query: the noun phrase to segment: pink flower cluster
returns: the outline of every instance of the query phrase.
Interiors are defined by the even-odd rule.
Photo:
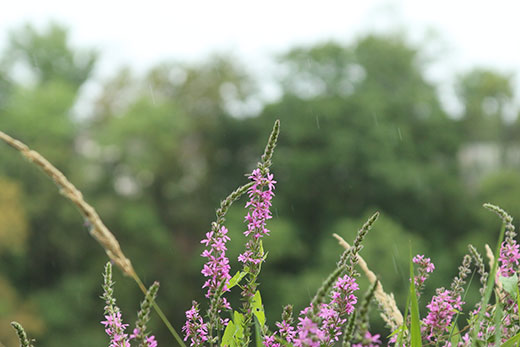
[[[299,322],[296,329],[285,321],[275,324],[278,328],[278,332],[273,335],[264,338],[264,346],[269,347],[278,347],[279,345],[275,340],[274,335],[278,334],[283,339],[297,347],[308,347],[331,346],[338,341],[342,333],[342,328],[346,322],[346,316],[351,314],[354,310],[354,306],[357,302],[357,298],[353,293],[360,288],[353,277],[345,276],[338,278],[334,285],[330,303],[323,303],[320,307],[317,318],[311,319],[312,306],[308,307],[300,312]]]
[[[105,316],[106,320],[101,322],[105,327],[105,331],[110,338],[111,338],[110,342],[109,347],[130,347],[130,341],[136,338],[139,333],[139,329],[134,329],[133,333],[129,336],[124,332],[129,325],[122,322],[121,312],[117,310],[116,311]],[[146,347],[158,347],[157,340],[156,342],[154,335],[145,338]]]
[[[229,260],[226,256],[226,242],[230,240],[229,236],[227,236],[228,231],[226,227],[223,226],[216,232],[211,231],[206,234],[206,238],[200,242],[207,247],[200,256],[207,258],[207,262],[204,266],[201,272],[204,276],[208,278],[202,288],[208,288],[206,295],[209,299],[220,287],[224,291],[228,291],[226,284],[231,277],[229,273],[230,269]],[[225,298],[221,298],[221,306],[230,309],[230,305]]]
[[[500,264],[499,275],[504,276],[502,277],[507,277],[511,276],[516,273],[516,268],[518,267],[520,259],[519,245],[516,242],[516,240],[512,240],[510,243],[506,242],[503,243],[500,250],[500,255],[499,260]]]
[[[326,339],[326,335],[324,331],[318,327],[318,323],[315,322],[310,318],[307,315],[311,310],[310,306],[301,312],[304,317],[299,317],[299,322],[297,328],[297,335],[293,342],[294,346],[299,347],[317,347],[321,346],[321,342]]]
[[[354,278],[347,275],[343,275],[345,276],[338,278],[335,284],[331,295],[332,299],[331,304],[340,315],[351,314],[354,310],[354,306],[357,302],[357,297],[353,293],[360,288],[359,287]]]
[[[238,258],[239,261],[245,263],[259,264],[262,260],[262,254],[254,251],[252,242],[256,241],[265,235],[268,235],[270,231],[266,227],[266,221],[272,218],[270,210],[272,197],[274,196],[275,182],[272,174],[262,175],[261,169],[255,169],[249,177],[254,183],[248,190],[249,201],[245,204],[249,211],[244,220],[248,222],[248,229],[243,233],[247,236],[252,236],[252,239],[246,245],[246,250]]]
[[[207,324],[203,322],[203,320],[199,313],[198,304],[194,301],[190,310],[186,311],[186,322],[182,329],[185,335],[184,342],[190,337],[190,346],[201,346],[204,342],[208,340],[208,333]]]
[[[346,318],[341,318],[339,312],[334,309],[332,305],[326,304],[325,303],[321,305],[318,315],[322,320],[322,325],[321,329],[324,333],[324,337],[321,344],[331,345],[338,341],[342,333],[341,328],[346,322]]]
[[[289,342],[294,340],[296,333],[297,333],[292,325],[283,320],[282,322],[277,322],[276,325],[278,329],[278,332],[281,338],[282,338]]]
[[[272,335],[265,335],[263,339],[263,345],[266,347],[280,347],[281,345],[280,343],[276,342],[276,339],[274,334]]]
[[[424,326],[423,330],[429,332],[427,337],[429,341],[434,341],[435,337],[445,332],[447,332],[453,317],[458,311],[462,310],[463,303],[461,300],[460,296],[453,298],[449,290],[447,290],[442,288],[437,290],[437,294],[433,296],[431,302],[426,306],[429,310],[428,316],[423,319]]]
[[[433,272],[435,268],[434,264],[431,262],[430,258],[425,258],[424,255],[417,255],[411,260],[420,267],[418,268],[419,273],[418,275],[414,277],[414,281],[415,285],[419,288],[423,285],[427,278],[429,273]]]
[[[125,334],[124,331],[128,326],[128,324],[123,324],[122,321],[121,312],[117,311],[104,316],[106,320],[101,322],[105,327],[105,331],[110,338],[111,338],[109,347],[130,347],[128,339],[128,334]]]

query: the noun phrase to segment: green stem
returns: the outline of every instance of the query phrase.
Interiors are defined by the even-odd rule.
[[[163,312],[160,308],[156,303],[154,300],[152,304],[156,312],[159,316],[177,342],[181,347],[186,347],[185,343],[184,342],[180,336],[173,327]],[[146,296],[147,290],[143,283],[136,273],[134,273],[132,277],[133,277],[136,282],[141,290]]]

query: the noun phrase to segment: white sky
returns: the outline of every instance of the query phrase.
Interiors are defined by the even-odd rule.
[[[70,26],[73,45],[80,47],[93,47],[101,50],[101,59],[97,75],[104,78],[122,64],[127,64],[141,71],[166,59],[199,60],[211,52],[218,51],[231,52],[238,56],[251,70],[261,74],[267,67],[273,54],[289,48],[297,43],[311,43],[327,39],[337,39],[348,43],[366,31],[403,30],[414,43],[435,36],[434,44],[428,45],[438,59],[427,73],[431,79],[441,83],[445,99],[449,99],[449,85],[454,75],[478,65],[517,75],[520,70],[520,42],[518,36],[520,32],[520,2],[515,0],[370,0],[362,1],[342,0],[301,1],[287,0],[265,0],[261,1],[233,0],[206,1],[150,0],[146,1],[100,0],[81,1],[59,0],[0,0],[0,49],[4,46],[8,31],[28,22],[42,28],[51,19]],[[520,85],[515,76],[515,83],[520,91]]]

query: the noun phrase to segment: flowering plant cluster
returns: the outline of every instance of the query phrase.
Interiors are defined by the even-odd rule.
[[[100,323],[104,325],[106,334],[110,337],[109,347],[131,347],[130,341],[135,341],[139,343],[139,346],[146,347],[157,347],[158,344],[153,335],[149,335],[146,331],[146,325],[149,319],[150,308],[157,294],[159,286],[157,281],[150,287],[141,304],[141,308],[139,312],[135,327],[130,335],[124,331],[130,325],[123,323],[120,309],[116,304],[116,300],[113,294],[112,266],[109,261],[105,266],[104,277],[104,284],[103,286],[104,292],[102,297],[105,301],[105,320]]]
[[[381,343],[379,334],[372,335],[368,330],[367,309],[374,294],[374,287],[364,299],[365,312],[357,317],[354,313],[358,298],[355,293],[359,288],[356,278],[359,274],[355,271],[362,240],[378,215],[373,216],[360,230],[352,248],[346,250],[339,260],[337,267],[317,292],[309,306],[300,313],[296,324],[293,318],[291,305],[285,308],[281,321],[275,324],[276,330],[271,330],[266,323],[257,281],[262,265],[266,258],[261,239],[269,234],[267,222],[272,216],[270,210],[276,182],[269,168],[271,164],[271,157],[278,137],[279,123],[276,122],[261,161],[248,177],[250,182],[235,191],[223,201],[211,230],[202,241],[205,247],[202,256],[208,260],[201,271],[207,279],[202,288],[208,288],[206,296],[209,300],[209,307],[205,319],[199,313],[199,304],[194,302],[190,310],[186,311],[186,322],[183,328],[185,335],[184,341],[190,341],[190,346],[248,346],[252,340],[252,327],[255,326],[256,341],[262,341],[263,345],[276,347],[290,345],[298,347],[311,346],[332,346],[341,340],[345,343],[358,342],[356,346],[375,346]],[[238,262],[243,263],[243,268],[231,278],[229,261],[226,256],[227,228],[223,225],[225,213],[232,203],[246,192],[249,198],[245,205],[247,212],[245,218],[247,229],[243,232],[248,239],[245,245],[245,249],[238,257]],[[224,295],[235,286],[241,288],[242,306],[240,311],[233,311]],[[223,318],[222,313],[227,313],[229,318]]]
[[[263,263],[268,258],[261,240],[270,234],[267,224],[272,217],[271,210],[276,181],[270,170],[271,160],[279,132],[279,121],[274,127],[260,162],[248,177],[250,182],[238,188],[222,201],[210,230],[201,242],[205,248],[201,254],[206,260],[201,272],[206,279],[202,286],[208,303],[202,315],[199,303],[193,301],[191,308],[185,312],[186,321],[182,329],[184,336],[182,340],[154,302],[159,286],[157,281],[146,291],[127,259],[122,254],[116,241],[108,237],[109,256],[119,253],[114,262],[134,278],[146,293],[132,333],[125,332],[129,325],[123,322],[122,314],[113,295],[112,264],[106,263],[104,274],[103,297],[105,303],[104,318],[101,322],[109,339],[109,347],[130,347],[134,341],[141,347],[157,347],[158,343],[146,328],[152,306],[157,312],[181,347],[187,342],[192,347],[206,346],[245,347],[255,343],[257,347],[308,347],[331,346],[373,347],[382,345],[382,339],[387,338],[389,345],[414,347],[423,345],[448,346],[517,346],[520,342],[519,289],[520,251],[511,217],[499,207],[489,204],[483,206],[498,214],[502,221],[502,227],[495,252],[487,249],[490,265],[487,270],[482,257],[475,247],[469,245],[468,250],[449,289],[439,288],[425,307],[426,314],[421,320],[419,300],[426,281],[435,268],[431,259],[420,254],[410,259],[410,287],[403,315],[399,309],[392,294],[385,293],[381,283],[360,256],[363,239],[378,217],[377,212],[360,228],[351,246],[339,236],[335,235],[345,249],[332,272],[318,289],[307,307],[294,319],[292,305],[285,306],[280,320],[270,327],[263,309],[258,280]],[[244,250],[237,258],[242,267],[233,277],[227,254],[228,230],[224,224],[228,208],[245,193],[248,197],[245,220],[247,226],[243,234],[248,238]],[[468,313],[464,313],[466,284],[472,265],[479,276],[481,300]],[[369,310],[375,300],[389,331],[386,336],[370,333]],[[241,306],[235,311],[226,296],[235,287],[240,288]],[[34,346],[19,323],[12,322],[23,347]],[[363,295],[359,295],[358,266],[371,284]],[[98,229],[103,230],[103,225],[98,223]]]
[[[418,305],[422,290],[429,276],[435,269],[434,263],[423,255],[417,255],[410,260],[410,288],[409,297],[403,317],[392,296],[385,293],[381,284],[359,256],[362,240],[377,218],[377,213],[359,230],[352,247],[343,241],[346,249],[339,260],[336,268],[318,290],[308,307],[301,311],[296,323],[292,315],[292,306],[285,307],[281,321],[275,323],[274,331],[267,325],[256,280],[266,256],[261,243],[261,238],[270,234],[265,224],[271,217],[270,208],[276,182],[269,170],[270,158],[278,133],[277,122],[262,160],[249,177],[251,183],[239,188],[228,197],[217,212],[217,221],[202,243],[208,248],[202,253],[208,260],[203,269],[203,275],[211,278],[203,285],[209,289],[206,295],[210,300],[206,321],[199,315],[197,302],[186,312],[185,339],[190,341],[190,346],[247,346],[251,343],[252,326],[256,327],[256,341],[267,347],[293,346],[298,347],[332,346],[340,343],[344,346],[367,347],[382,345],[381,335],[369,332],[368,313],[371,301],[376,301],[390,330],[388,337],[390,345],[403,346],[419,346],[426,344],[445,346],[497,345],[499,340],[506,345],[520,341],[518,307],[518,277],[520,258],[520,247],[516,241],[511,217],[498,207],[488,204],[484,206],[499,214],[503,221],[503,232],[491,268],[487,271],[481,256],[473,246],[469,245],[469,252],[464,258],[458,274],[449,289],[439,288],[426,306],[426,316],[421,320]],[[243,269],[231,278],[229,262],[225,255],[225,244],[229,239],[226,228],[222,225],[227,208],[245,191],[248,195],[245,235],[249,237],[244,250],[237,260],[243,264]],[[467,316],[467,326],[461,326],[466,281],[473,261],[480,276],[482,299]],[[240,287],[243,300],[242,311],[233,311],[228,301],[222,296],[236,286]],[[359,289],[356,267],[359,263],[372,284],[360,301],[356,293]],[[497,293],[496,302],[490,303],[492,289]],[[228,312],[228,318],[221,317],[222,312]]]

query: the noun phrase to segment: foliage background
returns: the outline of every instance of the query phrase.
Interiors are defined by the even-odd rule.
[[[270,238],[264,242],[270,253],[260,282],[270,324],[278,319],[283,304],[294,303],[297,311],[303,308],[342,252],[331,236],[334,231],[349,240],[372,211],[381,210],[382,216],[368,236],[362,254],[388,290],[394,291],[400,305],[405,299],[409,242],[416,252],[425,252],[438,266],[421,301],[424,307],[435,287],[449,285],[469,241],[483,252],[483,245],[495,241],[498,225],[495,217],[479,208],[486,200],[502,206],[514,216],[520,217],[520,151],[518,118],[508,119],[505,115],[514,103],[513,76],[481,67],[460,72],[455,86],[464,111],[461,115],[450,114],[441,106],[436,86],[427,80],[424,72],[432,58],[424,47],[410,44],[402,34],[367,34],[352,42],[326,42],[294,47],[276,56],[281,73],[276,83],[282,92],[278,100],[264,104],[256,115],[242,115],[258,92],[258,83],[242,62],[230,55],[214,55],[199,63],[166,61],[139,75],[127,67],[115,72],[106,82],[87,117],[78,117],[75,108],[83,87],[92,77],[100,52],[71,43],[67,29],[57,24],[50,24],[42,31],[29,25],[13,30],[5,50],[0,55],[0,129],[38,150],[68,176],[100,214],[119,240],[144,282],[161,281],[158,302],[179,331],[192,298],[203,302],[200,240],[208,229],[219,201],[242,182],[257,162],[275,118],[281,120],[282,130],[272,169],[278,182]],[[15,345],[15,335],[8,323],[13,320],[20,321],[41,347],[65,345],[90,346],[107,344],[102,327],[101,272],[107,256],[88,234],[87,229],[74,207],[59,195],[54,184],[12,150],[3,144],[0,150],[0,341],[7,346]],[[141,295],[133,281],[116,272],[116,293],[126,319],[133,322]],[[232,237],[229,253],[233,265],[243,246],[243,200],[229,212],[228,224]],[[151,323],[161,345],[173,344],[156,316]],[[376,319],[372,330],[384,332],[382,322]],[[23,71],[25,78],[19,79],[15,71]]]

